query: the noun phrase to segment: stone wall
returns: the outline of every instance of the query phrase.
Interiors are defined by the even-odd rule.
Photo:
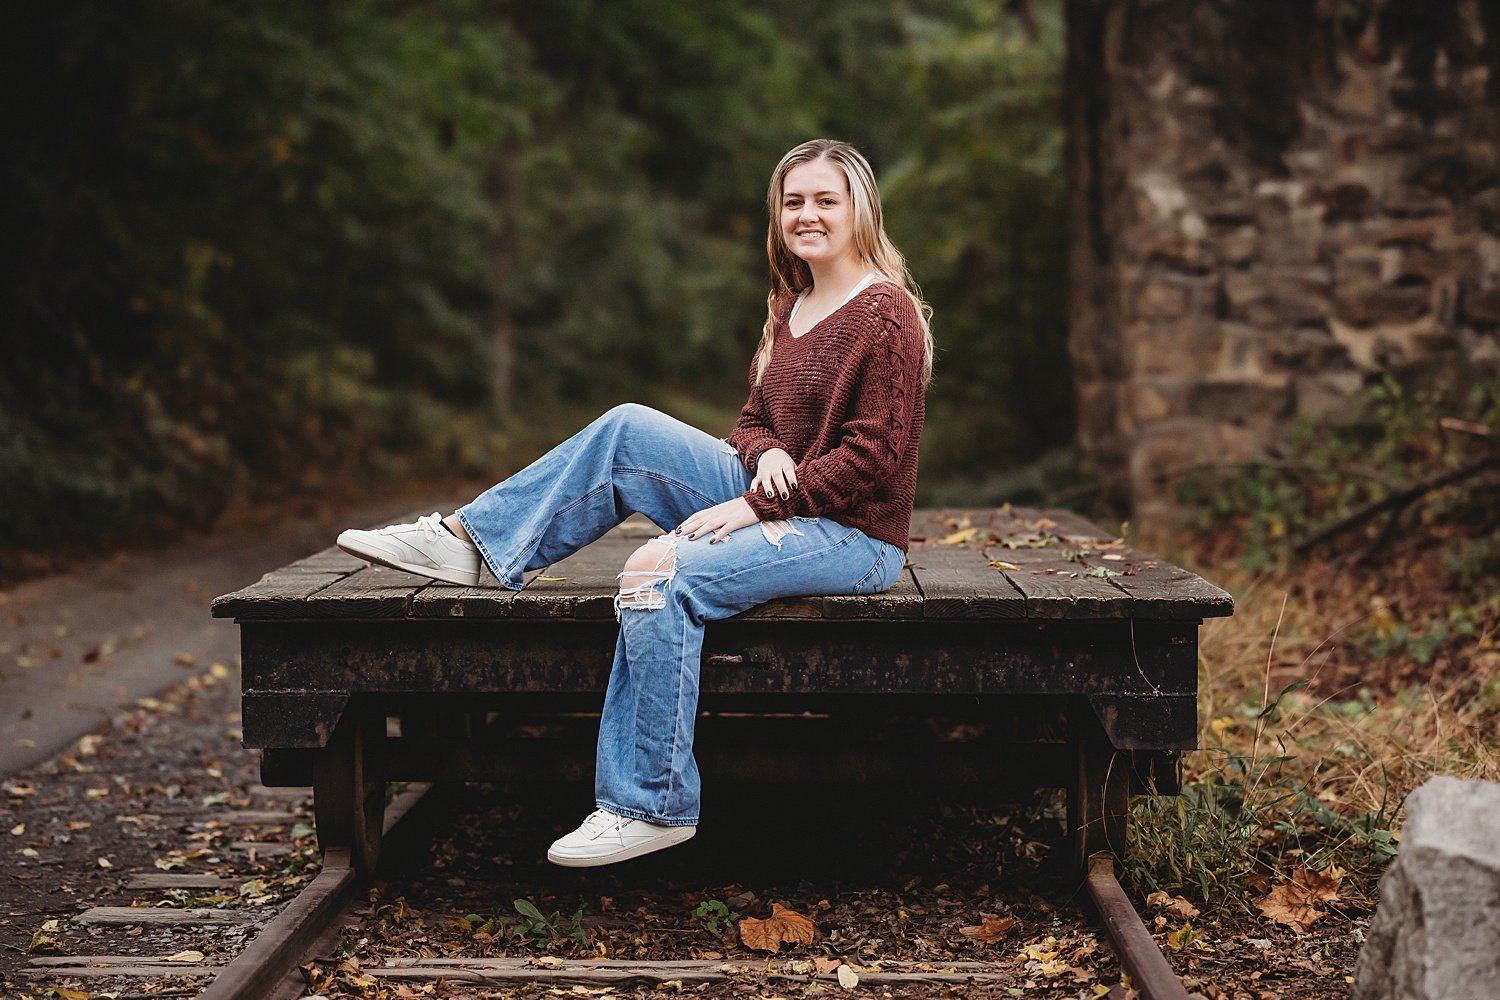
[[[1237,462],[1277,451],[1298,419],[1336,422],[1363,387],[1390,372],[1405,380],[1441,380],[1496,368],[1500,359],[1500,1],[1466,0],[1069,0],[1067,127],[1072,198],[1070,322],[1082,452],[1110,507],[1133,511],[1138,521],[1165,523],[1180,472],[1205,462]]]

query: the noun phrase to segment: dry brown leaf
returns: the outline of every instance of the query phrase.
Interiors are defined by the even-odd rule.
[[[823,956],[814,956],[812,960],[814,969],[817,975],[821,976],[833,973],[842,964],[839,959],[825,957]]]
[[[772,916],[764,919],[743,917],[738,924],[741,941],[749,948],[775,953],[782,943],[810,944],[814,934],[814,924],[810,919],[787,908],[781,904],[772,902]]]
[[[164,958],[165,962],[177,964],[197,964],[205,961],[205,954],[197,950],[185,950]]]
[[[1266,897],[1256,901],[1256,905],[1267,919],[1290,928],[1299,933],[1305,933],[1309,926],[1324,914],[1317,904],[1332,902],[1338,899],[1338,889],[1342,879],[1342,871],[1315,872],[1305,868],[1299,868],[1294,871],[1290,880],[1271,889]]]
[[[1001,917],[994,915],[981,913],[981,925],[964,926],[960,928],[960,933],[974,940],[986,943],[990,943],[1000,939],[1021,923],[1018,919],[1013,917]]]
[[[1147,905],[1152,908],[1163,909],[1171,916],[1184,920],[1190,920],[1199,916],[1200,912],[1190,901],[1180,896],[1173,896],[1163,891],[1158,890],[1148,895],[1146,899]]]

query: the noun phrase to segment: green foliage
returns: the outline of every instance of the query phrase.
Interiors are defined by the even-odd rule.
[[[143,529],[206,519],[236,499],[273,500],[432,473],[482,474],[521,436],[557,439],[573,414],[627,398],[677,402],[732,420],[764,314],[764,183],[781,152],[813,134],[846,136],[870,154],[886,192],[889,226],[935,306],[941,354],[924,454],[926,481],[1034,458],[1069,437],[1071,415],[1062,328],[1061,5],[932,0],[892,8],[840,0],[754,4],[595,3],[481,4],[473,0],[245,5],[169,0],[147,17],[102,3],[43,6],[21,21],[7,68],[11,92],[28,94],[2,167],[18,255],[5,276],[7,366],[0,373],[0,493],[6,546],[46,547],[59,536],[118,539]]]
[[[740,914],[730,909],[723,901],[716,899],[706,899],[699,902],[692,913],[692,917],[700,922],[711,932],[718,933],[721,927],[729,930],[740,918]]]
[[[1319,871],[1335,866],[1370,886],[1397,850],[1393,832],[1398,795],[1378,807],[1349,816],[1329,806],[1306,782],[1282,769],[1291,759],[1290,755],[1260,758],[1226,755],[1220,767],[1183,787],[1180,796],[1137,798],[1130,828],[1132,848],[1124,862],[1128,875],[1143,894],[1157,889],[1186,894],[1208,905],[1233,904],[1249,910],[1251,886],[1300,866]]]
[[[519,916],[512,920],[512,933],[526,943],[545,948],[564,940],[587,940],[587,931],[582,922],[585,912],[581,905],[569,918],[564,918],[559,910],[545,916],[530,900],[519,898],[512,902]]]
[[[1405,486],[1462,467],[1494,448],[1493,438],[1445,429],[1444,419],[1483,425],[1500,414],[1500,379],[1493,375],[1476,381],[1457,380],[1446,385],[1413,388],[1388,375],[1365,392],[1343,425],[1331,428],[1305,421],[1294,429],[1285,460],[1255,463],[1239,468],[1206,470],[1183,481],[1178,498],[1195,512],[1194,528],[1218,554],[1231,554],[1253,572],[1287,567],[1293,558],[1292,543],[1341,516]],[[1493,515],[1496,484],[1492,476],[1423,495],[1403,516],[1406,522],[1430,537],[1437,558],[1465,587],[1480,586],[1500,569],[1500,527]],[[1365,536],[1352,531],[1340,539],[1346,545]]]

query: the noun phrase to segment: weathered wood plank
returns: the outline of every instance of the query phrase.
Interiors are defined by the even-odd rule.
[[[130,889],[235,889],[238,884],[237,880],[212,874],[196,873],[149,872],[132,875],[126,882],[126,887]]]
[[[511,615],[516,618],[562,618],[605,619],[614,617],[613,598],[618,589],[617,575],[628,557],[644,543],[643,539],[616,532],[607,534],[581,550],[534,575],[523,590],[515,594],[511,603]]]
[[[907,574],[890,590],[881,595],[805,597],[768,602],[738,617],[753,619],[797,619],[1036,618],[1130,617],[1184,621],[1233,614],[1231,597],[1194,574],[1137,551],[1111,545],[1110,535],[1069,510],[1006,507],[918,509],[913,515],[911,536],[928,540],[914,544]],[[532,572],[520,593],[499,587],[487,573],[480,587],[456,587],[372,565],[330,547],[213,602],[215,616],[257,620],[296,618],[497,618],[603,620],[612,617],[619,569],[630,552],[661,530],[637,514],[600,540],[546,570]],[[1107,546],[1124,560],[1102,561],[1103,552],[1069,565],[1063,555],[1091,546]],[[1086,576],[1100,565],[1134,574],[1105,580]],[[968,527],[975,530],[962,546],[940,545],[940,540]],[[1001,574],[986,565],[993,558],[1022,568]]]
[[[1133,575],[1115,578],[1111,581],[1132,598],[1132,612],[1135,617],[1186,620],[1231,616],[1234,612],[1234,601],[1231,595],[1188,570],[1152,558],[1135,550],[1126,550],[1126,564],[1134,570]]]
[[[987,560],[1005,562],[1018,568],[1002,570],[1004,576],[1024,597],[1025,617],[1057,619],[1121,618],[1131,616],[1131,598],[1108,580],[1087,577],[1088,568],[1065,561],[1061,549],[1011,549],[991,547],[985,551]]]
[[[301,605],[301,617],[316,618],[350,618],[371,619],[404,617],[408,615],[414,593],[432,584],[430,579],[382,566],[372,564],[345,577],[304,599]]]
[[[237,925],[253,923],[264,915],[246,910],[230,910],[206,908],[126,907],[93,907],[72,919],[82,923],[121,925]]]
[[[1003,510],[1009,517],[1033,530],[1044,530],[1068,542],[1075,544],[1086,541],[1110,541],[1113,535],[1074,512],[1063,508],[1048,508],[1008,507]]]
[[[362,971],[378,979],[398,981],[446,980],[451,983],[515,983],[540,982],[625,986],[645,986],[672,983],[689,984],[740,983],[746,985],[774,980],[838,982],[835,970],[819,975],[803,965],[716,961],[629,961],[553,960],[542,966],[526,958],[438,959],[389,959],[385,966],[367,966]],[[860,968],[859,983],[873,987],[878,985],[939,984],[952,989],[967,983],[1005,985],[1020,981],[1015,970],[997,964],[968,962],[928,964],[883,962],[879,970]]]
[[[923,617],[923,595],[917,586],[913,570],[905,568],[891,588],[879,594],[830,596],[823,599],[823,617],[830,619],[915,619]]]
[[[925,618],[1019,619],[1025,616],[1026,608],[1022,595],[1001,576],[989,568],[983,550],[969,546],[937,543],[913,545],[908,557],[915,581],[923,596],[923,614]]]
[[[94,978],[115,977],[138,978],[164,978],[175,977],[198,978],[214,976],[225,966],[214,964],[191,965],[154,960],[144,956],[38,956],[30,959],[28,965],[35,970],[46,970],[47,976],[70,978]]]

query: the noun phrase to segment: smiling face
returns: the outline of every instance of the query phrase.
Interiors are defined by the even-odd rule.
[[[780,232],[786,247],[798,257],[816,267],[835,264],[852,255],[856,257],[853,207],[847,179],[842,168],[828,159],[821,158],[797,165],[787,172],[782,187],[780,207]]]

